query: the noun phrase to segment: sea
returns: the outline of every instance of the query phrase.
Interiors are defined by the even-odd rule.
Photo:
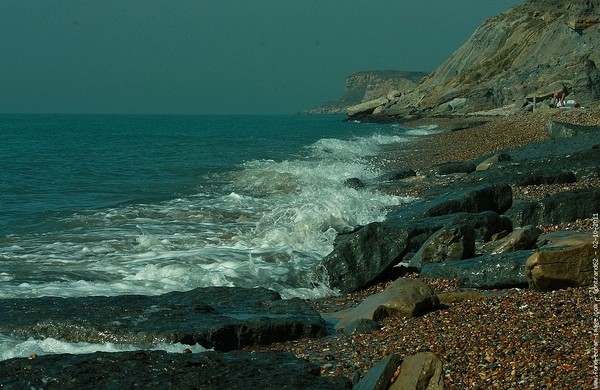
[[[385,172],[386,161],[379,155],[385,146],[411,142],[436,129],[350,122],[336,115],[279,115],[275,116],[215,115],[38,115],[4,114],[0,116],[0,299],[10,298],[107,296],[129,294],[154,295],[211,286],[265,287],[279,292],[283,298],[317,298],[335,294],[321,273],[315,271],[320,261],[331,251],[337,235],[368,223],[383,220],[390,207],[396,207],[413,199],[383,193],[369,186],[358,190],[344,184],[347,179],[357,178],[367,184]],[[59,340],[18,340],[0,333],[0,360],[37,354],[132,350],[140,347],[106,344],[69,343]],[[155,345],[146,347],[181,352],[181,345]]]

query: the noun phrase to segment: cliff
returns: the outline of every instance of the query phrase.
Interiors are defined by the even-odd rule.
[[[584,0],[565,2],[558,2],[546,0],[525,0],[523,4],[516,6],[501,14],[487,20],[477,29],[462,47],[411,90],[399,95],[380,99],[385,93],[380,94],[379,104],[366,105],[367,109],[361,112],[351,111],[351,115],[361,118],[386,120],[426,115],[454,115],[521,112],[549,106],[553,93],[565,86],[569,91],[568,99],[574,99],[583,106],[597,105],[600,100],[600,72],[596,65],[600,60],[600,0]]]
[[[304,111],[304,113],[311,114],[333,114],[346,113],[349,107],[386,95],[391,91],[396,91],[400,93],[406,92],[411,90],[428,74],[423,72],[412,72],[392,70],[386,70],[382,71],[365,71],[352,74],[346,80],[343,94],[338,100],[327,102],[319,106]]]

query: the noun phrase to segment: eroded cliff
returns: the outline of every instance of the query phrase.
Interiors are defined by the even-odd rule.
[[[584,0],[565,2],[542,0],[525,0],[523,4],[516,6],[501,14],[487,20],[477,29],[462,47],[411,90],[387,100],[375,107],[353,115],[401,118],[422,115],[468,114],[497,112],[504,113],[525,111],[548,106],[553,93],[565,86],[569,91],[568,97],[585,106],[597,106],[600,100],[600,72],[597,66],[600,60],[600,0]]]

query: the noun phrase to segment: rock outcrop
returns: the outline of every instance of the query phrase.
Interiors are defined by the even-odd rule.
[[[97,352],[92,354],[74,355],[61,354],[35,357],[31,359],[21,358],[0,361],[0,388],[7,389],[121,389],[147,388],[164,389],[262,389],[274,388],[351,389],[350,382],[341,377],[335,378],[321,377],[319,365],[295,357],[290,353],[275,352],[253,353],[232,352],[226,353],[217,352],[172,354],[162,351],[137,351],[115,353]]]
[[[597,66],[600,60],[600,51],[596,50],[600,43],[600,0],[591,0],[572,2],[555,2],[543,0],[529,0],[485,21],[458,50],[413,89],[396,97],[376,110],[364,113],[359,119],[363,120],[382,121],[425,115],[479,114],[493,114],[529,111],[549,107],[554,94],[565,86],[569,92],[566,99],[572,99],[585,106],[596,106],[600,101],[600,71]],[[370,100],[387,95],[387,91]]]
[[[266,344],[298,338],[323,336],[327,334],[324,320],[307,303],[298,298],[283,300],[276,292],[262,288],[253,289],[217,287],[195,289],[187,292],[173,292],[157,296],[129,295],[110,297],[97,296],[93,297],[68,298],[46,297],[26,299],[0,299],[0,333],[23,339],[50,337],[71,342],[103,343],[108,342],[137,345],[144,345],[162,342],[170,343],[195,344],[221,351],[227,351],[251,345]]]
[[[400,94],[413,89],[427,73],[423,72],[408,72],[402,71],[388,70],[386,71],[370,71],[358,72],[349,76],[346,80],[345,86],[343,94],[338,100],[325,103],[317,107],[306,110],[303,113],[310,114],[346,114],[348,108],[359,104],[391,95]],[[385,102],[389,101],[387,98]]]

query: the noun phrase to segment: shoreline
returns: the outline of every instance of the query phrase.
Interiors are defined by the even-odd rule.
[[[247,351],[292,351],[297,357],[319,363],[322,375],[336,377],[341,375],[356,381],[376,363],[392,353],[405,357],[418,352],[430,351],[436,353],[444,363],[444,381],[447,389],[478,388],[591,388],[594,382],[592,339],[593,326],[592,287],[583,287],[544,292],[520,288],[511,288],[494,290],[460,289],[454,281],[425,280],[440,297],[445,308],[409,319],[387,318],[380,322],[381,328],[370,333],[348,335],[336,333],[321,339],[304,339],[266,346],[248,347]],[[447,131],[422,137],[418,142],[388,147],[380,158],[389,161],[387,168],[413,168],[417,173],[417,178],[424,176],[435,166],[444,162],[478,160],[502,150],[520,147],[549,139],[545,124],[550,120],[586,126],[600,126],[600,114],[586,111],[549,111],[492,118],[475,126],[454,131],[450,129],[481,118],[427,118],[401,124],[412,127],[435,124]],[[400,273],[361,291],[312,301],[318,312],[329,313],[354,307],[369,296],[382,291],[397,277],[416,278],[415,274]],[[570,183],[511,186],[514,199],[540,199],[556,193],[591,187],[600,188],[600,179],[596,178]],[[538,226],[543,233],[562,231],[592,231],[593,222],[591,218],[564,223]],[[433,186],[445,185],[443,179],[433,183],[417,179],[413,183],[390,190],[396,195],[414,195]],[[449,182],[462,181],[462,175],[454,175]]]

